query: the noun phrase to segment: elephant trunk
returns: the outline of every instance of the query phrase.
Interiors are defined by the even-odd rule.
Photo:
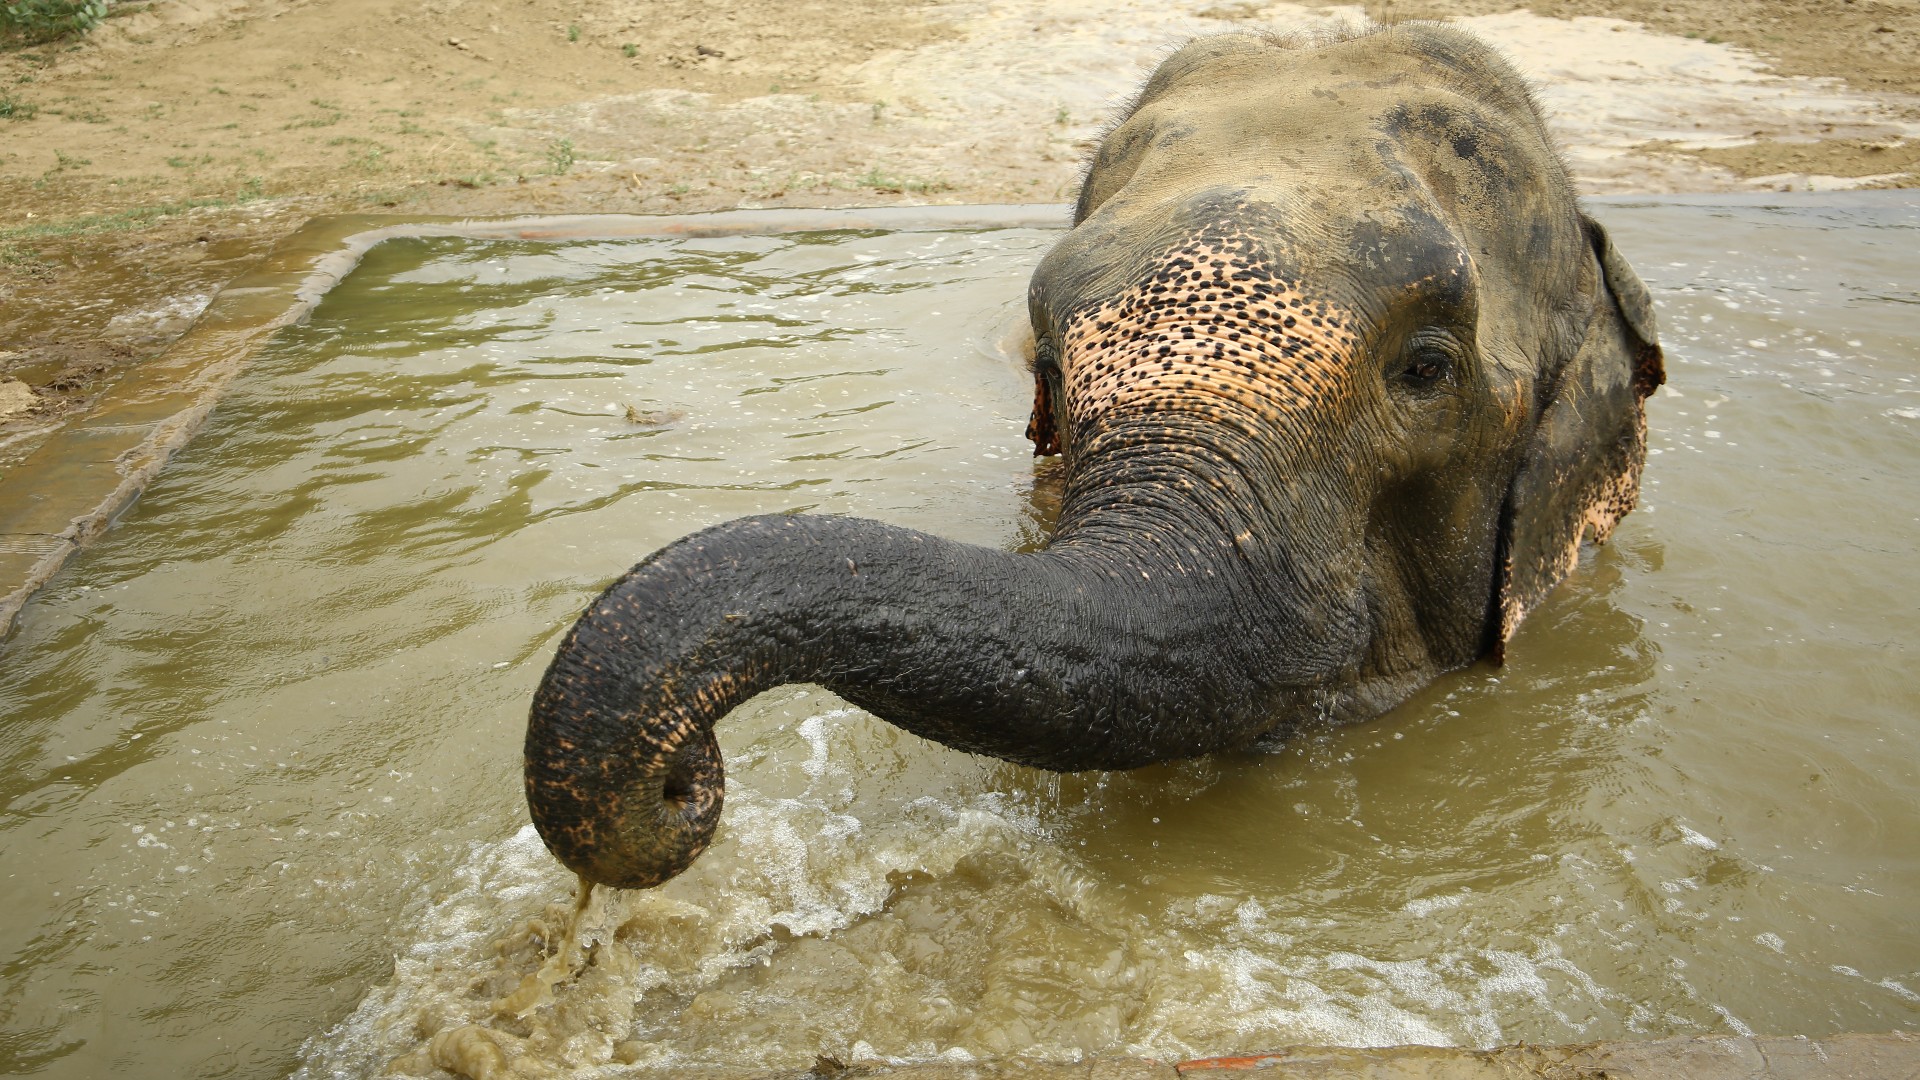
[[[1017,555],[858,519],[774,516],[736,520],[689,536],[651,556],[611,586],[577,622],[557,653],[533,702],[526,742],[526,784],[532,819],[557,858],[590,880],[621,887],[655,886],[684,870],[709,843],[722,806],[723,770],[712,726],[758,692],[789,682],[818,683],[905,730],[959,749],[1057,771],[1131,767],[1248,744],[1274,723],[1276,685],[1312,683],[1314,675],[1279,662],[1271,614],[1251,611],[1243,561],[1228,542],[1168,551],[1062,537],[1047,551]]]

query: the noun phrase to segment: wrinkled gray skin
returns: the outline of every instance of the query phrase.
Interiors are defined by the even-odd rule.
[[[1269,741],[1305,725],[1374,717],[1440,673],[1502,651],[1521,618],[1570,570],[1583,539],[1602,540],[1634,503],[1644,451],[1643,399],[1663,378],[1650,303],[1642,285],[1577,203],[1522,81],[1485,46],[1458,31],[1421,24],[1325,42],[1236,34],[1195,40],[1162,64],[1092,161],[1070,231],[1032,278],[1036,453],[1065,453],[1068,473],[1059,524],[1047,550],[1013,555],[852,518],[747,518],[697,533],[649,557],[608,589],[572,629],[534,700],[527,740],[527,787],[533,819],[556,856],[591,880],[627,886],[657,885],[703,851],[719,815],[724,782],[712,724],[751,695],[784,682],[817,681],[890,722],[948,745],[1051,769],[1123,768]]]
[[[1161,444],[1188,450],[1176,471],[1221,494],[1294,584],[1293,621],[1324,628],[1338,641],[1339,671],[1314,665],[1336,721],[1375,716],[1439,673],[1501,649],[1522,616],[1571,568],[1583,535],[1601,541],[1633,504],[1645,448],[1642,399],[1664,380],[1649,296],[1597,224],[1578,210],[1566,172],[1521,79],[1485,44],[1454,29],[1416,23],[1324,45],[1248,33],[1197,40],[1166,60],[1098,151],[1078,201],[1075,230],[1051,252],[1032,281],[1031,314],[1039,344],[1036,443],[1058,437],[1075,468],[1069,503],[1088,498]],[[1302,320],[1287,334],[1216,286],[1217,274],[1182,271],[1194,252],[1226,250],[1235,276],[1269,296],[1278,288],[1339,329]],[[1218,355],[1209,346],[1238,331],[1246,356]]]

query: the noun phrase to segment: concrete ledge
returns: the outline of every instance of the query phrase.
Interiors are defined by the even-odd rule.
[[[1202,1059],[1174,1064],[1138,1059],[1095,1059],[1072,1064],[1014,1059],[991,1063],[890,1065],[863,1063],[843,1065],[824,1059],[812,1069],[758,1075],[754,1080],[1168,1080],[1241,1077],[1251,1080],[1629,1080],[1920,1080],[1920,1036],[1894,1033],[1837,1035],[1823,1038],[1787,1037],[1689,1036],[1639,1042],[1605,1042],[1548,1047],[1520,1044],[1488,1050],[1417,1046],[1372,1049],[1305,1047],[1260,1054]],[[674,1077],[703,1080],[709,1075],[696,1068],[674,1071]]]
[[[1692,1036],[1640,1042],[1615,1042],[1549,1047],[1522,1044],[1484,1051],[1426,1047],[1403,1047],[1378,1050],[1305,1048],[1254,1058],[1209,1059],[1175,1065],[1175,1076],[1190,1077],[1258,1076],[1263,1080],[1330,1080],[1342,1076],[1373,1080],[1599,1080],[1634,1077],[1697,1080],[1836,1080],[1909,1080],[1920,1075],[1920,1038],[1897,1033],[1881,1035],[1847,1034],[1817,1040],[1804,1037]]]

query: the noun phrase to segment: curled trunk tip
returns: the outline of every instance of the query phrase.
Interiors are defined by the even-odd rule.
[[[588,881],[619,888],[650,888],[664,883],[687,869],[709,846],[720,817],[724,796],[724,768],[721,752],[710,727],[686,732],[684,739],[663,740],[648,752],[632,754],[589,753],[570,739],[534,737],[538,716],[527,741],[525,779],[531,818],[547,847],[562,863]]]

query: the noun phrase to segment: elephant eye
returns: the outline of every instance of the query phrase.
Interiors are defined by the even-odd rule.
[[[1445,377],[1451,367],[1451,359],[1445,351],[1431,346],[1416,347],[1408,359],[1406,368],[1400,373],[1401,382],[1412,388],[1419,389],[1430,387]]]

